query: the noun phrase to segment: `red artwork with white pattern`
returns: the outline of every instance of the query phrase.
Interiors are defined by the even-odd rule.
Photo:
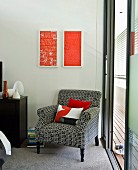
[[[81,51],[81,31],[64,31],[64,66],[81,66],[81,54],[82,56]]]
[[[40,31],[40,66],[57,66],[57,32],[55,31]]]

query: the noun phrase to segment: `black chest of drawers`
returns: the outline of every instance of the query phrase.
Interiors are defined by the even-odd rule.
[[[13,147],[20,147],[22,142],[27,138],[27,96],[24,96],[19,99],[11,99],[13,98],[3,99],[4,98],[0,97],[0,129],[6,136],[10,142]]]

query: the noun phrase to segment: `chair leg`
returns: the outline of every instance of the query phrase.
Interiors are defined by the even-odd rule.
[[[40,142],[37,142],[37,154],[41,153],[40,152]]]
[[[95,138],[95,145],[98,146],[99,146],[99,143],[98,134]]]
[[[84,149],[82,149],[80,148],[81,161],[82,162],[84,162]]]

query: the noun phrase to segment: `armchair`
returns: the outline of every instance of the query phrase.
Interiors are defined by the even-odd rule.
[[[2,165],[4,164],[6,155],[4,147],[0,139],[0,170],[2,170]]]
[[[43,142],[48,142],[56,144],[60,144],[64,145],[69,146],[80,148],[81,160],[81,162],[84,162],[84,150],[86,146],[91,140],[95,139],[95,145],[97,146],[99,145],[98,134],[98,122],[99,118],[100,104],[101,92],[97,91],[87,90],[75,90],[63,89],[59,91],[57,105],[53,105],[41,108],[37,110],[37,113],[39,117],[39,119],[37,123],[35,128],[37,144],[37,152],[39,155],[40,151],[40,143]],[[67,106],[68,102],[70,98],[77,99],[77,100],[90,101],[92,102],[90,106],[87,110],[81,112],[80,119],[78,120],[76,125],[73,125],[61,123],[55,123],[54,120],[57,110],[59,104],[62,105]]]

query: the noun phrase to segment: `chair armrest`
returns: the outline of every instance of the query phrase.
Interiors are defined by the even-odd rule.
[[[82,131],[86,130],[89,125],[91,124],[92,120],[97,118],[98,120],[99,116],[100,109],[96,107],[92,107],[94,108],[90,108],[81,113],[80,119],[78,121],[76,125],[76,126],[78,129],[78,130]]]
[[[39,109],[37,110],[37,114],[39,117],[39,119],[43,120],[45,124],[46,124],[50,123],[54,121],[55,115],[57,111],[58,105],[50,105],[52,106],[47,106]]]
[[[55,116],[57,111],[58,105],[52,105],[50,106],[45,106],[47,107],[40,108],[37,110],[37,114],[39,117],[39,119],[35,127],[36,139],[36,141],[40,141],[41,143],[43,141],[40,136],[41,136],[41,134],[45,133],[43,132],[44,130],[45,125],[46,125],[54,121]]]

